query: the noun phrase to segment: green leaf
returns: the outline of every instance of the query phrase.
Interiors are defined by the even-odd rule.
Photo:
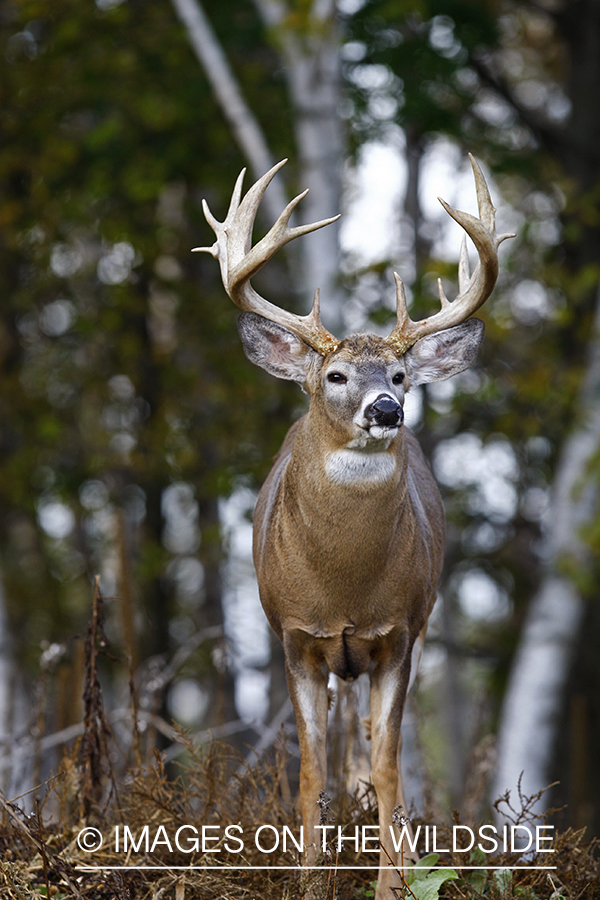
[[[438,900],[440,888],[447,880],[454,880],[459,877],[456,871],[449,869],[438,869],[429,872],[425,878],[418,878],[411,887],[411,889],[417,900]]]
[[[432,853],[420,859],[416,862],[414,867],[415,871],[415,877],[419,879],[426,877],[429,870],[435,866],[439,858],[439,854]]]
[[[438,858],[438,854],[429,854],[416,862],[405,874],[405,880],[408,885],[412,885],[416,879],[424,879],[427,875],[429,871],[437,862]]]
[[[498,890],[502,896],[512,896],[512,871],[508,868],[502,868],[504,869],[499,869],[494,872],[494,880]]]
[[[486,869],[472,871],[467,877],[466,880],[478,893],[482,894],[484,891],[488,881],[488,875]]]

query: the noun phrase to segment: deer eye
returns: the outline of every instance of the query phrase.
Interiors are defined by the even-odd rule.
[[[397,372],[392,378],[393,385],[394,384],[401,384],[404,380],[405,376],[403,372]]]
[[[347,384],[347,378],[342,374],[338,372],[331,372],[327,374],[327,379],[330,383],[343,384]]]

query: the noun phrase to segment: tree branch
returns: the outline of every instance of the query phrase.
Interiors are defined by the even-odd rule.
[[[560,129],[533,112],[518,101],[506,80],[492,72],[481,58],[472,57],[469,62],[482,82],[499,94],[511,107],[515,111],[521,122],[547,151],[559,155],[565,143]]]
[[[201,5],[199,0],[171,0],[179,17],[186,27],[191,44],[205,72],[225,117],[230,124],[239,147],[248,161],[256,180],[274,165],[274,160],[261,127],[245,100],[232,70],[215,33]],[[270,218],[276,220],[287,203],[287,197],[279,181],[273,181],[265,198],[265,206]]]

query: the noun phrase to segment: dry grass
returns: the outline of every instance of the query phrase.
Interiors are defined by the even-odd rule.
[[[35,792],[34,813],[24,814],[21,801],[10,802],[0,794],[0,898],[36,900],[47,897],[86,900],[231,900],[303,900],[310,886],[312,900],[358,900],[372,896],[373,872],[343,869],[342,865],[374,865],[377,857],[347,848],[338,856],[333,845],[321,860],[324,868],[304,878],[298,868],[299,855],[291,841],[284,853],[281,845],[272,853],[264,852],[287,827],[297,838],[301,827],[290,799],[286,772],[288,761],[283,740],[250,768],[224,744],[196,745],[180,734],[181,756],[167,766],[159,753],[147,761],[124,767],[122,756],[104,712],[97,668],[98,653],[103,645],[101,598],[96,584],[92,617],[87,635],[83,735],[64,758],[56,776]],[[568,830],[556,837],[551,871],[517,870],[497,876],[485,871],[462,873],[425,896],[432,900],[438,897],[501,900],[512,896],[530,900],[597,900],[600,896],[600,863],[597,843],[585,841],[583,833]],[[321,798],[322,820],[344,824],[346,834],[352,836],[355,827],[376,825],[376,805],[372,788],[366,784],[353,796],[340,797],[330,812],[328,798]],[[499,801],[516,825],[532,822],[535,799],[519,796],[514,809],[508,796]],[[93,828],[102,834],[103,846],[94,853],[82,849],[77,839],[83,830]],[[486,857],[485,866],[514,867],[519,861],[517,853]],[[437,865],[464,866],[464,855],[449,852],[440,858]],[[439,845],[450,847],[453,823],[438,827]],[[125,825],[137,845],[124,851]],[[206,840],[204,848],[187,842],[203,833]],[[410,900],[415,895],[412,886],[396,892]],[[254,844],[258,827],[269,826],[261,831],[262,851]],[[135,734],[131,746],[141,745]]]

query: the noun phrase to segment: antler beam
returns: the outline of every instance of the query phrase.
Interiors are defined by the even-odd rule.
[[[440,278],[438,280],[441,308],[436,314],[416,322],[409,318],[403,282],[395,272],[397,311],[397,323],[386,340],[398,354],[403,354],[420,338],[462,323],[482,306],[492,292],[498,273],[498,247],[502,241],[515,235],[511,234],[497,235],[495,229],[495,211],[484,176],[476,160],[469,154],[474,175],[479,211],[479,218],[453,208],[440,198],[440,202],[451,217],[457,221],[473,241],[478,252],[479,262],[472,277],[470,277],[466,243],[463,235],[459,265],[459,294],[453,302],[449,301],[444,292]]]
[[[294,238],[317,230],[336,221],[340,215],[314,223],[289,228],[290,216],[298,204],[307,195],[308,189],[295,197],[286,207],[270,230],[256,245],[252,247],[252,231],[257,211],[268,185],[288,159],[283,159],[253,185],[242,200],[242,184],[246,169],[242,170],[236,182],[226,219],[221,223],[217,221],[210,211],[207,203],[203,199],[203,210],[207,221],[217,236],[216,242],[210,247],[193,248],[197,252],[208,252],[219,261],[224,287],[229,296],[242,311],[253,312],[290,330],[322,355],[329,354],[340,342],[323,327],[320,319],[319,292],[316,290],[311,312],[305,316],[295,315],[274,305],[258,294],[250,283],[251,277],[282,247]]]

